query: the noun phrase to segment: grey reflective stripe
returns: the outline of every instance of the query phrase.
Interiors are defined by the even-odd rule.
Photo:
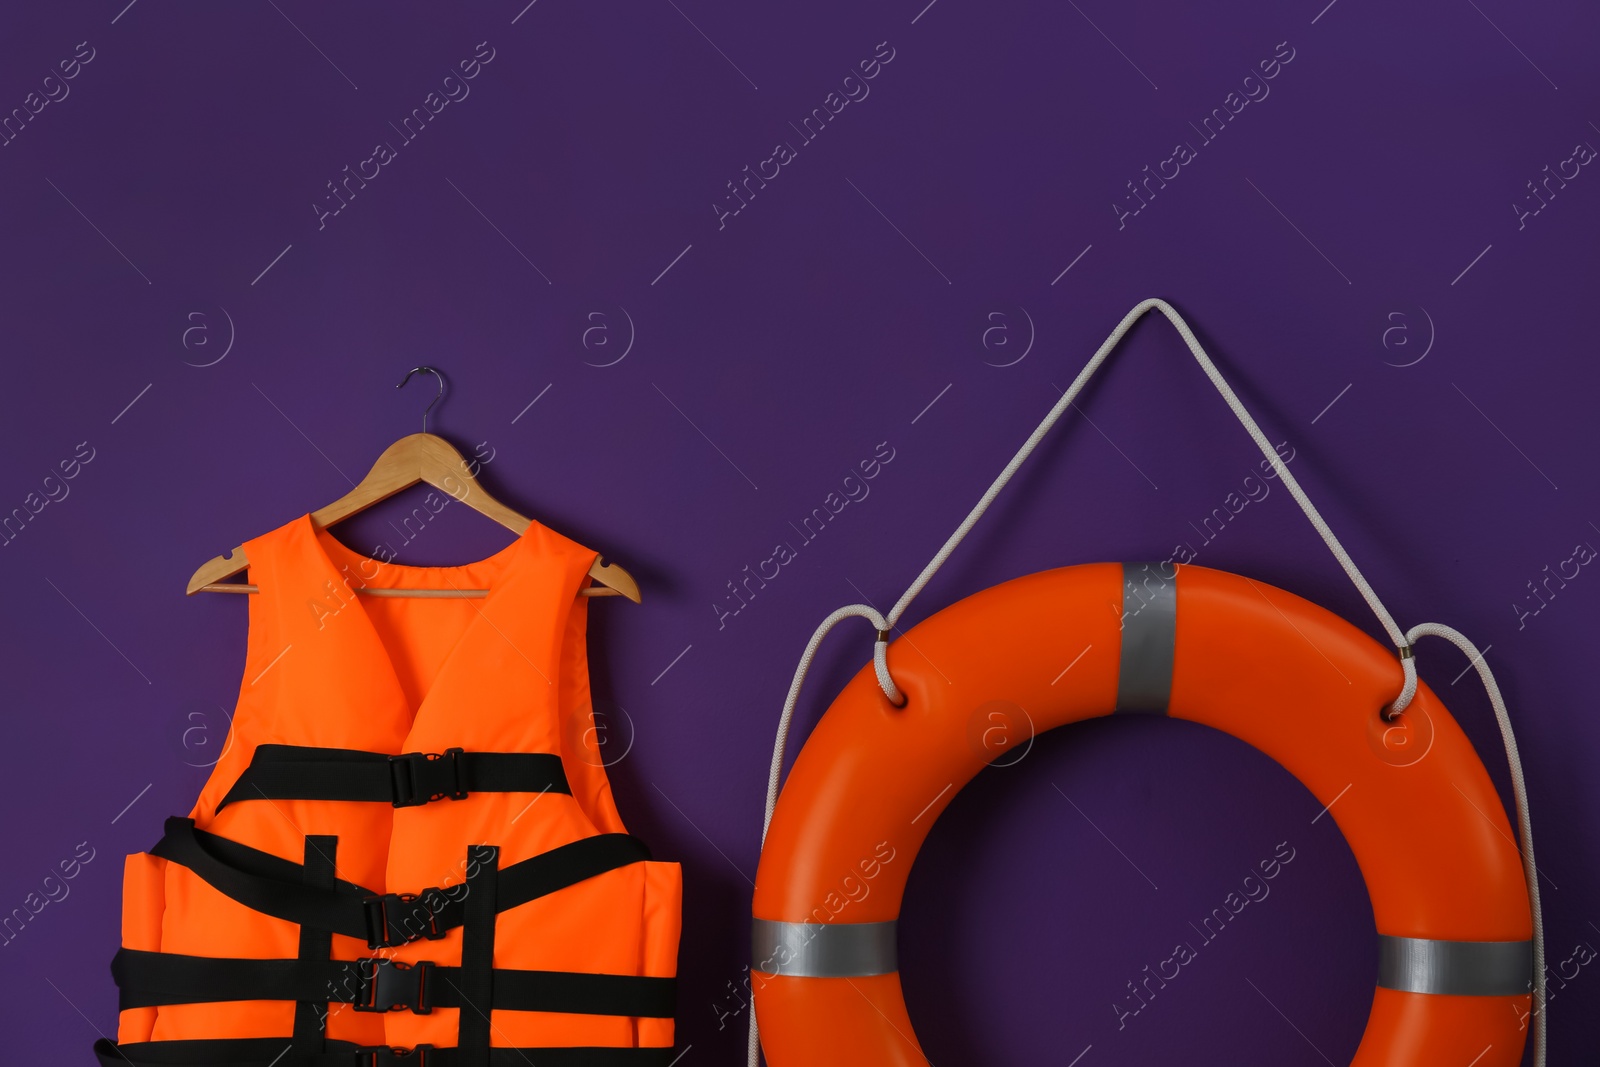
[[[1124,578],[1120,667],[1116,711],[1122,713],[1146,713],[1163,714],[1167,713],[1172,681],[1176,620],[1176,568],[1169,564],[1170,572],[1164,572],[1162,563],[1123,563]]]
[[[797,977],[860,977],[892,973],[897,970],[896,921],[864,923],[795,923],[758,919],[753,919],[752,968],[762,973]]]
[[[1526,994],[1532,979],[1532,941],[1482,942],[1435,940],[1380,935],[1380,968],[1378,985],[1383,988],[1418,993],[1469,996],[1498,996]]]

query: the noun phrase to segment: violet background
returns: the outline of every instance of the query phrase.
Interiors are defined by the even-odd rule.
[[[83,840],[96,858],[0,952],[10,1062],[87,1062],[95,1032],[113,1033],[122,854],[145,849],[198,792],[241,679],[245,604],[181,592],[199,562],[339,496],[393,438],[418,428],[429,385],[393,386],[416,363],[439,365],[453,385],[431,426],[463,446],[494,449],[483,480],[509,503],[624,562],[643,581],[645,605],[595,604],[593,667],[598,704],[636,735],[612,776],[629,827],[686,870],[679,1024],[684,1066],[742,1063],[745,1015],[737,1009],[771,735],[795,659],[816,622],[847,601],[893,602],[1127,308],[1157,294],[1186,314],[1400,620],[1455,624],[1489,652],[1515,714],[1531,788],[1552,965],[1599,941],[1594,654],[1600,583],[1589,567],[1519,629],[1526,584],[1599,537],[1593,326],[1600,182],[1587,168],[1521,229],[1510,204],[1581,141],[1600,145],[1599,10],[1574,2],[1081,4],[647,2],[213,4],[110,0],[0,10],[0,110],[8,113],[85,39],[95,59],[0,155],[0,318],[7,375],[0,512],[10,513],[84,440],[96,457],[1,553],[7,804],[0,912],[10,913]],[[932,1063],[1104,1064],[1347,1063],[1362,1033],[1377,963],[1371,912],[1349,849],[1308,792],[1263,755],[1203,727],[1145,720],[1092,723],[1044,737],[1018,766],[985,772],[940,821],[913,874],[901,933],[908,1004]],[[1187,540],[1205,563],[1280,585],[1380,631],[1281,487],[1204,545],[1191,527],[1239,487],[1259,457],[1165,324],[1146,322],[1066,421],[913,608],[909,623],[987,584],[1054,565],[1165,557]],[[1110,1005],[1282,840],[1298,851],[1272,890],[1122,1030]],[[483,40],[495,60],[323,230],[311,205]],[[1119,230],[1112,203],[1285,40],[1296,57],[1151,204]],[[712,203],[885,40],[896,58],[723,229]],[[882,441],[895,459],[755,600],[717,624],[726,583],[767,556]],[[1510,795],[1487,703],[1456,652],[1434,641],[1419,660]],[[1600,978],[1592,964],[1552,990],[1552,1064],[1577,1063],[1600,1039]],[[399,559],[440,564],[485,556],[508,539],[491,523],[451,507]],[[869,655],[870,632],[851,623],[826,644],[804,699],[802,729]],[[419,492],[340,528],[361,549],[386,539]]]

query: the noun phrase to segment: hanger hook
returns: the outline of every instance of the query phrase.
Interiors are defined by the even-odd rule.
[[[409,371],[396,388],[402,388],[416,373],[428,373],[434,375],[438,381],[438,390],[434,398],[426,408],[423,415],[423,432],[427,433],[427,423],[428,415],[436,404],[444,397],[446,390],[445,380],[441,372],[430,366],[423,365],[416,367]]]

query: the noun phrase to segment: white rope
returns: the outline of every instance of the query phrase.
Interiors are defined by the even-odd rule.
[[[1198,363],[1273,467],[1397,647],[1404,649],[1407,644],[1402,631],[1267,438],[1201,346],[1187,323],[1166,301],[1149,298],[1131,309],[1077,376],[1070,387],[1026,441],[958,527],[886,616],[892,627],[986,511],[991,503],[1075,399],[1133,324],[1149,310],[1160,310],[1176,329]],[[874,651],[875,670],[885,695],[897,705],[904,700],[888,671],[885,641],[879,641]],[[1409,656],[1402,660],[1404,679],[1402,689],[1386,713],[1397,716],[1410,702],[1416,690],[1415,664]]]
[[[793,714],[805,676],[815,655],[827,633],[839,622],[854,616],[866,618],[882,633],[890,629],[888,621],[872,606],[856,604],[843,607],[830,614],[818,627],[808,643],[796,668],[779,723],[769,775],[761,842],[763,850],[781,787],[781,772]],[[747,1050],[747,1067],[760,1067],[759,1029],[755,1013],[753,984],[749,1003],[750,1017]]]
[[[856,616],[867,618],[881,633],[890,628],[886,619],[873,607],[858,604],[840,608],[828,616],[819,626],[808,643],[798,665],[786,698],[778,730],[769,776],[762,835],[763,848],[780,790],[782,765],[792,717],[806,673],[822,641],[834,625],[846,618]]]
[[[1476,646],[1461,633],[1444,624],[1424,623],[1413,627],[1406,633],[1407,641],[1414,644],[1419,637],[1434,636],[1450,641],[1469,657],[1471,665],[1475,667],[1491,703],[1501,734],[1509,766],[1517,817],[1521,856],[1530,899],[1533,936],[1533,988],[1532,1011],[1533,1067],[1545,1067],[1547,1024],[1545,1009],[1546,999],[1546,984],[1542,912],[1525,779],[1517,743],[1506,705],[1492,672]]]
[[[1075,380],[885,617],[869,605],[857,604],[837,609],[818,626],[799,662],[782,710],[770,768],[762,836],[763,847],[780,789],[782,766],[795,707],[806,674],[821,642],[836,623],[854,615],[869,619],[879,631],[873,654],[874,669],[881,691],[898,707],[906,700],[887,667],[887,638],[910,605],[979,520],[996,497],[1069,407],[1135,322],[1150,310],[1159,310],[1181,335],[1197,362],[1265,456],[1402,654],[1403,687],[1383,715],[1396,718],[1411,703],[1417,688],[1416,667],[1409,640],[1280,457],[1268,439],[1201,346],[1190,327],[1166,301],[1152,298],[1141,302],[1131,309],[1081,370]],[[1535,1067],[1544,1067],[1543,968],[1542,924],[1539,917],[1537,885],[1529,875],[1535,922],[1536,988]],[[1524,861],[1532,871],[1532,853],[1520,763],[1497,689],[1491,688],[1491,700],[1496,704],[1517,790],[1519,819],[1525,843]],[[760,1046],[752,996],[747,1067],[759,1067]],[[1449,628],[1426,624],[1411,632],[1443,635],[1467,648],[1471,643]],[[1488,688],[1494,684],[1479,656],[1476,660]]]

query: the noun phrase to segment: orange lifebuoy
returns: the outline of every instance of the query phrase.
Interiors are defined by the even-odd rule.
[[[760,862],[754,905],[753,987],[763,1049],[772,1067],[910,1067],[926,1063],[905,1008],[895,958],[895,927],[911,862],[938,815],[995,753],[971,742],[974,714],[998,700],[1021,708],[1039,731],[1110,713],[1154,713],[1204,723],[1252,744],[1292,772],[1327,808],[1354,852],[1370,893],[1380,946],[1380,973],[1371,1015],[1352,1067],[1452,1063],[1512,1067],[1521,1062],[1532,975],[1532,923],[1527,885],[1510,824],[1482,762],[1454,719],[1426,685],[1393,724],[1379,714],[1400,685],[1395,657],[1348,622],[1298,597],[1247,578],[1196,566],[1092,564],[1035,574],[980,592],[930,617],[890,647],[890,667],[908,702],[896,708],[866,668],[835,699],[796,760],[775,810]],[[872,892],[838,908],[841,882],[873,875]],[[1403,730],[1422,747],[1399,759],[1384,735]],[[1079,651],[1071,673],[1052,682]]]

